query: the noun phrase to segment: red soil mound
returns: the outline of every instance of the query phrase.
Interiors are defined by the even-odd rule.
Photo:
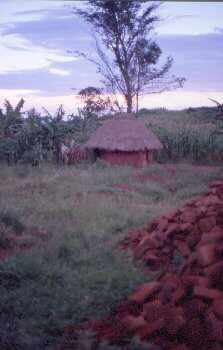
[[[163,350],[218,350],[223,349],[223,219],[223,181],[211,183],[209,192],[188,203],[185,207],[155,220],[147,227],[139,231],[132,232],[121,244],[122,249],[131,248],[136,259],[144,262],[149,270],[156,271],[162,270],[162,274],[154,281],[143,284],[132,294],[126,302],[119,305],[108,317],[103,320],[89,323],[85,328],[96,332],[96,338],[100,341],[107,341],[113,344],[124,344],[130,337],[137,336],[141,341],[151,343]],[[65,333],[74,332],[74,328],[70,327]]]

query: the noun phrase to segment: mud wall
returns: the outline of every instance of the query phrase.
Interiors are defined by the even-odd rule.
[[[148,152],[149,151],[132,152],[112,151],[101,151],[100,156],[103,160],[113,165],[130,165],[136,167],[142,167],[147,165],[153,161],[153,156],[152,151]]]

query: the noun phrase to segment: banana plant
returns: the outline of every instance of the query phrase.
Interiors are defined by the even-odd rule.
[[[77,125],[66,120],[64,120],[64,116],[65,114],[62,104],[57,110],[55,114],[53,115],[47,110],[44,108],[46,115],[44,119],[44,127],[47,132],[47,138],[49,146],[53,153],[57,163],[58,165],[61,161],[61,145],[67,137],[71,136],[73,134],[79,130],[78,125]]]
[[[8,137],[13,138],[19,131],[22,127],[24,121],[22,117],[22,112],[21,112],[25,101],[22,98],[18,103],[14,109],[9,100],[5,100],[4,106],[5,108],[5,113],[1,108],[0,113],[0,133],[1,137]]]
[[[19,133],[23,127],[24,122],[22,110],[24,104],[24,100],[20,98],[20,100],[14,109],[11,103],[6,99],[4,105],[4,111],[0,108],[0,159],[6,159],[9,166],[12,162],[16,162],[18,158],[19,148],[17,137]]]

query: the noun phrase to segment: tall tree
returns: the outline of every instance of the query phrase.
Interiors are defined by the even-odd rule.
[[[174,76],[170,78],[166,77],[172,65],[173,59],[169,56],[165,63],[157,67],[158,62],[162,53],[161,49],[154,40],[152,35],[155,24],[159,21],[159,17],[154,14],[160,4],[145,0],[87,0],[85,8],[75,8],[75,12],[93,27],[94,36],[96,41],[96,48],[98,59],[90,58],[85,54],[81,54],[97,65],[97,71],[103,76],[102,81],[109,92],[116,96],[121,94],[125,100],[127,108],[127,112],[132,112],[134,105],[138,110],[138,103],[140,94],[156,92],[160,92],[165,90],[182,86],[185,78],[178,78]]]

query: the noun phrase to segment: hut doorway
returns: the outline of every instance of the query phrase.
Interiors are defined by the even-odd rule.
[[[94,156],[95,160],[96,160],[101,157],[101,151],[97,148],[95,149],[94,150]]]
[[[155,151],[147,151],[146,154],[146,160],[147,164],[148,164],[152,163],[154,158],[153,153]]]

